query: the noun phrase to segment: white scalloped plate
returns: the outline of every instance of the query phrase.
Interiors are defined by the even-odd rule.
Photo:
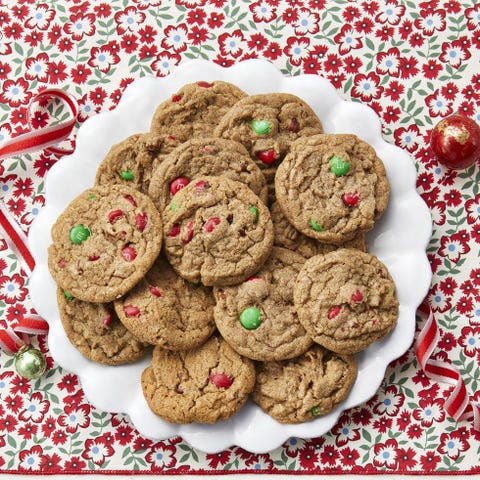
[[[78,375],[87,398],[94,406],[105,411],[127,413],[141,434],[156,441],[178,435],[194,447],[205,452],[218,452],[234,444],[255,453],[269,452],[279,446],[290,437],[309,438],[324,434],[332,428],[343,410],[361,404],[374,395],[382,381],[387,365],[406,351],[410,346],[414,337],[416,309],[426,294],[431,280],[431,273],[425,252],[431,233],[431,219],[429,211],[415,189],[416,173],[412,160],[404,151],[382,140],[380,121],[372,109],[359,103],[344,101],[326,79],[312,75],[285,77],[270,63],[260,60],[250,60],[226,69],[207,61],[192,61],[181,64],[172,74],[164,78],[144,78],[137,80],[127,88],[117,108],[90,118],[78,130],[76,152],[57,163],[48,174],[46,185],[46,205],[30,229],[29,244],[37,264],[30,280],[31,298],[38,312],[50,325],[48,344],[54,360],[65,369]],[[224,80],[235,84],[248,93],[290,92],[302,98],[318,113],[326,133],[354,133],[372,145],[384,162],[391,187],[391,198],[389,206],[373,231],[368,234],[369,249],[386,264],[396,283],[400,305],[398,325],[387,338],[357,355],[359,369],[357,379],[347,399],[334,412],[306,423],[283,426],[264,413],[251,401],[237,414],[230,419],[213,425],[174,425],[161,420],[150,411],[141,391],[140,376],[151,358],[126,366],[112,367],[96,364],[84,358],[69,342],[62,327],[56,304],[56,286],[47,268],[47,248],[51,242],[50,229],[58,216],[72,199],[93,184],[97,166],[112,145],[137,132],[148,131],[151,117],[156,106],[185,84],[200,80]]]

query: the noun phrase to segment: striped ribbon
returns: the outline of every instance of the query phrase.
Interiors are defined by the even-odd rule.
[[[16,327],[8,329],[0,329],[0,348],[10,355],[14,355],[23,345],[31,343],[30,342],[28,334],[44,335],[48,333],[48,323],[41,317],[37,315],[25,315],[18,322]]]
[[[459,371],[456,367],[446,362],[432,358],[432,354],[436,347],[440,338],[440,332],[432,311],[428,306],[425,312],[423,308],[419,309],[428,315],[427,320],[418,337],[415,348],[417,357],[426,376],[435,381],[448,383],[455,386],[453,390],[445,401],[444,406],[445,410],[454,420],[459,421],[466,420],[473,421],[473,428],[480,432],[480,405],[475,402],[470,400],[465,384]]]

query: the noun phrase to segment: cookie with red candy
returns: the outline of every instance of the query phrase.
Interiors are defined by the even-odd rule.
[[[340,353],[351,354],[365,349],[373,343],[382,339],[392,331],[398,320],[399,304],[396,294],[395,284],[385,265],[374,255],[355,249],[342,248],[325,254],[312,257],[305,262],[296,280],[294,287],[294,302],[300,322],[314,341],[330,350]]]
[[[136,285],[150,269],[158,256],[162,245],[162,224],[160,215],[150,198],[136,190],[125,186],[115,185],[111,186],[98,186],[84,191],[72,201],[58,218],[51,230],[52,242],[48,250],[48,264],[51,275],[59,286],[80,300],[103,303],[112,301],[123,295]]]
[[[244,405],[255,384],[255,369],[253,361],[239,355],[219,336],[215,335],[201,346],[192,350],[175,352],[156,347],[154,349],[151,365],[143,371],[141,379],[143,393],[150,408],[156,415],[169,422],[177,424],[186,424],[194,422],[211,424],[231,417]]]

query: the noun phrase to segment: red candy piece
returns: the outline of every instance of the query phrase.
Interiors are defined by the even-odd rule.
[[[95,261],[99,259],[100,257],[99,255],[93,254],[94,255],[90,255],[88,258],[89,261]]]
[[[339,315],[341,311],[341,307],[339,306],[333,306],[335,307],[331,307],[328,312],[328,319],[332,319]]]
[[[179,235],[180,231],[180,225],[178,224],[174,224],[171,230],[168,234],[169,237],[175,237]]]
[[[102,322],[104,326],[109,327],[111,325],[112,321],[112,316],[109,314],[104,318]]]
[[[272,149],[271,149],[259,152],[256,153],[257,158],[261,161],[266,164],[271,164],[275,162],[279,159],[279,155]]]
[[[178,95],[173,95],[171,98],[172,102],[176,103],[180,101],[182,97],[182,95],[180,95],[176,94]]]
[[[203,180],[199,180],[195,185],[196,191],[197,194],[201,193],[204,189],[209,187],[210,185],[207,181]]]
[[[347,206],[354,207],[358,205],[360,198],[358,192],[352,192],[350,193],[345,193],[342,197],[343,203]]]
[[[131,246],[127,246],[122,249],[122,256],[126,261],[130,262],[134,260],[136,258],[137,254],[136,250],[132,247]]]
[[[215,228],[215,227],[221,223],[221,220],[217,217],[213,217],[209,219],[208,219],[204,225],[204,229],[207,233],[211,233]]]
[[[117,220],[123,216],[123,211],[118,209],[119,210],[114,210],[109,213],[108,216],[108,222],[112,224],[117,221]]]
[[[196,83],[198,84],[197,85],[204,88],[209,88],[213,87],[214,84],[209,82],[204,81],[200,81]]]
[[[183,188],[190,183],[189,179],[185,177],[179,177],[170,182],[169,189],[172,196],[174,196],[179,190]]]
[[[224,373],[212,373],[209,378],[210,382],[214,384],[217,388],[222,388],[227,389],[232,385],[233,381],[233,379],[226,374]]]
[[[358,303],[362,301],[363,299],[363,295],[358,289],[353,295],[352,293],[351,300],[354,302]]]
[[[163,292],[161,291],[156,287],[152,285],[149,286],[149,290],[154,296],[159,297],[161,297],[163,294]]]
[[[140,316],[141,313],[139,308],[135,306],[131,305],[127,305],[123,307],[123,310],[126,316],[129,317],[136,317]]]
[[[65,259],[61,259],[59,262],[59,264],[58,264],[60,268],[65,268],[67,264],[66,260]]]
[[[136,215],[135,220],[136,226],[139,231],[142,232],[144,231],[147,225],[148,221],[148,216],[146,213],[140,214],[140,213]]]
[[[253,275],[253,276],[248,277],[246,281],[247,282],[256,280],[260,280],[261,278],[257,276]]]
[[[169,135],[168,138],[169,140],[174,141],[176,140],[176,137],[173,135]]]
[[[187,244],[192,240],[194,233],[194,221],[190,221],[187,226],[187,235],[186,239],[184,239],[183,243],[186,244]]]
[[[300,127],[298,120],[295,118],[293,118],[290,123],[288,127],[288,130],[295,133],[299,131]]]
[[[137,204],[135,200],[131,195],[127,194],[123,196],[125,197],[124,198],[135,207],[137,206]]]

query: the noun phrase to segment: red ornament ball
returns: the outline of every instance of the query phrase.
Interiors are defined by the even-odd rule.
[[[435,156],[440,163],[445,166],[452,169],[461,169],[469,167],[476,162],[480,162],[480,127],[476,122],[469,118],[459,114],[455,114],[441,120],[433,129],[430,140],[430,145]]]

